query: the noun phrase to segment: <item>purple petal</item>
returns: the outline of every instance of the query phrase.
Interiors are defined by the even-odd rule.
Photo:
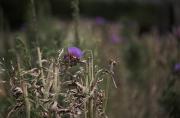
[[[68,49],[68,53],[71,55],[76,57],[77,58],[82,58],[83,54],[83,53],[79,48],[75,47],[69,47]]]
[[[175,71],[180,71],[180,63],[177,63],[174,68]]]
[[[106,20],[102,17],[98,16],[97,18],[96,16],[96,24],[101,25],[106,24]]]
[[[120,37],[116,34],[112,34],[111,37],[111,42],[114,43],[119,43],[121,41]]]
[[[178,27],[175,29],[174,30],[175,37],[176,35],[179,39],[180,35],[180,27]]]

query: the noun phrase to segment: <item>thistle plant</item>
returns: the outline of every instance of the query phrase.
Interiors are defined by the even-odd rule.
[[[114,63],[112,60],[109,65],[109,69],[105,68],[101,68],[94,64],[94,59],[93,54],[91,50],[86,51],[82,51],[76,47],[71,47],[66,50],[64,49],[59,50],[56,57],[52,57],[45,59],[43,59],[42,51],[38,48],[37,52],[38,56],[38,64],[33,68],[26,70],[20,66],[16,66],[16,64],[12,64],[11,74],[9,76],[9,82],[11,87],[10,94],[13,100],[15,101],[13,105],[9,107],[9,111],[6,118],[16,117],[16,115],[28,118],[34,117],[39,118],[102,118],[107,118],[106,111],[109,90],[110,80],[113,79],[113,69]]]

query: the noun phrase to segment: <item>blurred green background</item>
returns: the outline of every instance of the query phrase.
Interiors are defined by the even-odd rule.
[[[33,5],[31,0],[0,0],[0,56],[5,59],[5,65],[8,69],[13,61],[15,63],[18,57],[20,58],[20,62],[24,68],[32,68],[36,63],[36,52],[34,47],[38,45],[40,46],[44,54],[44,58],[55,55],[59,49],[68,47],[69,46],[77,45],[74,41],[79,40],[78,46],[84,50],[90,49],[93,50],[95,58],[95,62],[101,66],[108,66],[107,64],[110,59],[118,61],[114,69],[116,78],[115,79],[118,85],[117,89],[113,86],[111,87],[110,94],[110,99],[108,105],[108,114],[109,118],[180,118],[180,93],[179,82],[180,70],[174,68],[180,61],[180,26],[180,0],[79,0],[79,12],[75,12],[72,2],[74,0],[35,0]],[[4,118],[9,111],[9,107],[13,102],[10,96],[9,87],[8,83],[4,82],[8,80],[7,76],[1,72],[0,91],[0,117]]]

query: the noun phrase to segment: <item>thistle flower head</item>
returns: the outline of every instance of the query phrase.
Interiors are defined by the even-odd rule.
[[[67,50],[67,54],[64,55],[64,59],[65,63],[67,63],[71,66],[73,66],[80,62],[80,60],[83,56],[84,54],[79,48],[75,47],[69,47]]]
[[[74,57],[79,59],[82,58],[84,53],[78,48],[76,47],[69,47],[68,50],[68,54]]]

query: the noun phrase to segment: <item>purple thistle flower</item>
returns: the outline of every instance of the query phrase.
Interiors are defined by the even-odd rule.
[[[73,66],[77,65],[80,61],[80,60],[83,56],[84,54],[79,48],[75,47],[69,47],[67,50],[68,53],[64,55],[64,62],[70,66],[72,67]]]
[[[120,37],[116,34],[112,34],[111,37],[111,42],[117,44],[115,43],[119,43],[121,41]]]
[[[80,59],[81,58],[82,58],[84,53],[78,48],[76,47],[69,47],[68,50],[68,54],[75,57],[76,58]]]
[[[97,16],[95,20],[97,25],[102,25],[106,24],[106,21],[103,17]]]
[[[178,28],[174,29],[174,35],[178,37],[179,39],[180,37],[180,27],[176,27]]]
[[[174,70],[176,71],[180,71],[180,63],[176,63],[178,64],[175,64]]]

